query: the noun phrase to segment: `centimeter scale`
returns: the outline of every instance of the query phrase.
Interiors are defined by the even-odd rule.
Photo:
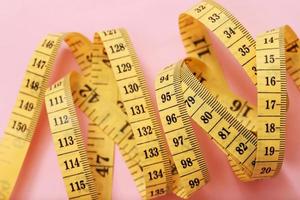
[[[155,82],[156,97],[162,129],[156,116],[143,74],[128,35],[124,29],[114,29],[95,33],[93,43],[79,33],[49,34],[41,41],[31,58],[8,125],[0,144],[0,200],[9,199],[13,189],[36,127],[42,104],[46,104],[48,118],[59,164],[69,199],[111,199],[113,170],[114,166],[114,146],[117,145],[143,199],[151,199],[172,192],[182,198],[188,198],[208,182],[208,170],[191,125],[191,118],[199,125],[226,155],[234,173],[241,181],[250,181],[272,177],[279,173],[284,157],[287,103],[286,72],[290,74],[295,84],[300,88],[299,41],[296,35],[289,26],[274,29],[260,35],[254,40],[244,27],[225,9],[214,1],[204,0],[179,16],[179,26],[182,39],[188,57],[163,69],[158,75]],[[245,100],[231,92],[223,76],[211,42],[211,32],[230,50],[257,88],[257,106],[251,105]],[[63,41],[69,46],[82,72],[71,72],[47,89],[48,80],[58,51]],[[76,114],[75,105],[89,118],[88,140],[85,147]]]

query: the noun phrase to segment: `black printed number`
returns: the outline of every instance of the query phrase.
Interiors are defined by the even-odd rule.
[[[50,101],[50,105],[52,106],[57,105],[61,103],[63,103],[63,99],[62,96],[57,96],[59,97],[55,97],[49,100]]]
[[[266,86],[275,86],[276,85],[276,81],[275,76],[271,76],[273,77],[265,77],[266,81]]]
[[[229,135],[230,133],[227,129],[223,127],[221,131],[218,132],[218,134],[221,138],[221,139],[225,140]]]
[[[130,107],[130,108],[132,112],[132,115],[138,115],[146,112],[145,111],[143,104],[139,104],[141,105],[137,105]]]
[[[27,129],[27,125],[25,123],[19,122],[14,120],[13,123],[12,128],[18,131],[20,131],[24,133]]]
[[[54,119],[54,122],[55,126],[62,125],[70,122],[69,121],[69,120],[67,115],[64,115],[56,118],[52,118]]]
[[[250,49],[245,45],[243,45],[243,46],[238,49],[238,51],[242,54],[240,55],[244,56],[250,52]]]
[[[229,29],[228,29],[223,32],[224,34],[227,38],[231,38],[233,34],[234,36],[236,33],[233,28],[229,27]]]
[[[152,147],[154,148],[149,148],[148,150],[144,150],[145,157],[146,159],[154,157],[157,157],[159,154],[158,148],[156,147]]]
[[[190,96],[187,96],[189,97],[185,100],[185,104],[189,107],[191,107],[194,103],[195,105],[195,101],[194,97]]]
[[[132,67],[130,63],[124,63],[116,66],[118,69],[118,73],[122,73],[131,71],[132,69]]]
[[[245,117],[247,117],[247,115],[252,108],[248,106],[245,104],[243,105],[245,106],[243,106],[241,101],[237,100],[234,100],[232,106],[231,105],[230,109],[235,112],[240,110],[241,109],[245,108],[245,111],[244,111],[242,116]]]
[[[201,117],[200,119],[206,124],[210,122],[208,121],[213,118],[211,117],[213,117],[211,113],[206,111],[205,113],[204,111],[204,113]]]
[[[77,157],[75,160],[71,159],[67,160],[64,161],[66,171],[67,170],[72,169],[78,167],[80,167],[79,161]]]
[[[269,174],[271,172],[271,168],[269,167],[262,167],[261,170],[260,174]]]
[[[265,147],[265,154],[266,156],[270,156],[274,155],[275,151],[275,147],[273,146],[267,147],[269,146]]]
[[[195,10],[195,12],[199,13],[203,11],[206,7],[203,5],[201,5],[194,9]]]
[[[152,134],[152,130],[151,126],[145,126],[147,127],[142,127],[137,129],[139,133],[139,137],[140,137]]]
[[[200,180],[198,178],[194,178],[196,179],[189,180],[189,184],[191,188],[192,188],[196,187],[200,185]]]
[[[96,161],[99,165],[100,163],[100,165],[96,167],[96,169],[97,173],[103,177],[106,177],[107,174],[109,174],[109,169],[106,165],[105,167],[105,163],[103,166],[103,162],[109,162],[109,157],[105,157],[98,155],[97,156]]]
[[[274,38],[272,37],[270,38],[264,38],[264,44],[273,43],[274,43]]]
[[[56,41],[45,39],[43,43],[42,42],[42,47],[49,48],[50,49],[54,46],[55,42]]]
[[[181,164],[184,169],[193,165],[193,160],[192,162],[191,158],[187,157],[189,158],[183,159],[181,160]]]
[[[244,153],[248,148],[245,143],[240,143],[238,147],[236,147],[236,150],[240,155],[244,154]]]
[[[73,145],[74,143],[73,137],[71,136],[67,136],[69,137],[66,137],[58,139],[60,146],[60,148],[70,146],[68,145]]]
[[[213,23],[214,23],[221,18],[220,17],[218,14],[215,13],[213,14],[209,17],[207,18]]]
[[[152,180],[154,180],[159,178],[163,178],[163,176],[162,169],[158,170],[155,170],[151,172],[148,172],[150,182]]]
[[[173,124],[171,123],[176,123],[177,122],[177,118],[175,114],[174,113],[170,115],[168,115],[166,116],[166,120],[168,125]]]
[[[160,77],[160,83],[164,83],[162,82],[167,81],[169,80],[169,75],[168,74],[165,76]]]
[[[41,59],[35,58],[34,58],[32,66],[35,67],[40,68],[38,69],[43,69],[46,63],[46,61]]]
[[[111,51],[111,53],[116,53],[122,51],[126,50],[125,49],[125,47],[123,43],[118,43],[120,44],[114,44],[113,46],[109,46],[109,47]]]
[[[171,100],[171,96],[170,92],[166,92],[166,93],[161,95],[162,104],[163,103],[164,103]]]
[[[83,89],[82,87],[79,91],[80,96],[84,97],[88,97],[89,98],[88,102],[90,103],[94,103],[99,101],[99,94],[95,92],[95,88],[94,91],[89,85],[85,84]],[[89,93],[92,93],[90,96]]]
[[[266,100],[266,109],[274,109],[276,104],[276,100]]]
[[[73,183],[70,183],[72,193],[73,192],[82,190],[86,188],[86,183],[85,185],[84,180],[79,180],[81,181],[77,181]]]
[[[265,55],[264,58],[265,56],[265,62],[266,64],[270,63],[274,63],[275,62],[275,58],[273,54],[269,55]]]
[[[28,101],[24,102],[26,101],[22,100],[20,102],[19,108],[20,108],[27,111],[32,111],[34,107],[34,104]]]
[[[177,147],[181,145],[183,145],[183,136],[177,136],[179,137],[175,137],[173,138],[173,142],[175,146],[176,147]]]
[[[139,91],[139,87],[138,84],[134,83],[132,84],[128,84],[127,86],[123,86],[124,90],[125,90],[125,94],[134,93]]]
[[[163,195],[165,193],[165,189],[163,188],[159,188],[161,189],[155,189],[155,190],[150,192],[152,197],[155,196],[159,195]]]
[[[265,128],[266,133],[271,133],[275,132],[275,124],[273,123],[266,123],[265,126],[266,130]]]
[[[39,82],[33,80],[27,79],[26,86],[25,84],[26,87],[31,89],[35,91],[37,91],[38,90],[40,85],[39,86]]]
[[[115,34],[118,32],[114,29],[110,29],[112,30],[103,31],[103,34],[106,36]]]

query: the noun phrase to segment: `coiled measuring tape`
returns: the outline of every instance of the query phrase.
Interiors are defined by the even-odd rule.
[[[113,89],[120,92],[120,99],[122,99],[127,115],[122,112],[121,108],[117,107],[117,97],[113,103],[102,91],[106,91],[91,82],[82,80],[71,75],[58,83],[61,87],[52,87],[46,94],[46,102],[50,102],[50,104],[46,104],[49,116],[49,120],[52,133],[59,133],[56,140],[60,140],[62,136],[66,138],[69,131],[73,132],[71,123],[74,121],[71,113],[68,113],[69,105],[64,105],[63,101],[55,105],[51,104],[52,99],[60,97],[72,103],[71,87],[73,91],[74,101],[79,107],[97,127],[99,127],[118,145],[129,168],[133,176],[137,186],[142,196],[146,197],[155,196],[156,192],[164,194],[167,190],[167,183],[165,165],[169,164],[166,156],[168,154],[163,152],[162,137],[159,133],[158,125],[154,123],[154,113],[151,107],[150,98],[145,89],[145,84],[134,53],[127,36],[124,30],[110,30],[112,31],[98,33],[95,38],[101,42],[97,44],[100,48],[98,58],[108,63],[114,73],[117,87]],[[92,193],[87,186],[88,178],[82,176],[86,170],[77,165],[71,170],[65,166],[65,159],[75,163],[78,157],[76,150],[71,149],[67,152],[63,151],[62,163],[61,168],[63,174],[68,174],[64,180],[68,189],[68,193],[70,198],[82,197],[84,195],[88,196]],[[149,130],[150,136],[139,140],[134,140],[135,137],[140,137]],[[105,161],[107,155],[101,154],[99,164]],[[73,177],[77,177],[77,184],[74,190]],[[70,97],[64,98],[63,93],[69,91],[64,95]],[[112,92],[110,87],[107,92]],[[159,181],[157,176],[162,176]],[[128,72],[124,77],[124,72]]]
[[[186,111],[175,113],[172,122],[177,121],[176,116],[189,116],[206,131],[209,135],[228,156],[231,166],[239,178],[246,181],[256,179],[272,177],[278,173],[282,164],[284,153],[286,110],[287,106],[286,75],[286,60],[290,62],[288,70],[299,89],[299,65],[297,57],[298,39],[288,26],[272,30],[258,37],[256,42],[235,18],[227,11],[219,5],[211,1],[205,1],[180,16],[179,24],[182,38],[188,54],[191,58],[186,60],[185,63],[180,62],[174,66],[163,70],[162,75],[157,81],[158,89],[171,82],[182,81],[182,92],[176,92],[177,88],[166,91],[170,94],[178,93],[184,96],[183,100],[174,103],[182,104],[186,103]],[[252,81],[257,87],[258,93],[257,108],[250,105],[245,101],[233,95],[226,87],[226,83],[222,77],[210,41],[208,30],[214,33],[220,41],[224,44],[243,67]],[[156,95],[159,105],[165,102],[166,90],[162,96]],[[166,81],[163,77],[173,75],[173,80]],[[196,82],[191,73],[192,72],[201,80]],[[192,58],[196,57],[203,62],[200,62]],[[243,123],[235,123],[236,120]],[[175,146],[172,142],[169,146]],[[190,71],[185,68],[189,67]]]
[[[203,1],[180,16],[179,23],[182,38],[189,57],[160,71],[156,81],[156,96],[164,134],[160,130],[139,64],[126,32],[122,28],[96,33],[93,43],[78,33],[50,35],[43,39],[31,59],[10,120],[0,144],[0,199],[8,199],[11,193],[24,159],[37,123],[42,103],[45,100],[53,140],[69,199],[111,199],[114,152],[114,145],[117,144],[143,199],[149,199],[172,192],[183,198],[187,198],[208,182],[208,173],[205,162],[190,124],[190,117],[205,130],[227,156],[235,174],[242,180],[247,181],[271,177],[279,172],[283,161],[286,112],[287,107],[286,70],[290,74],[299,89],[300,85],[298,39],[294,32],[287,26],[264,33],[255,41],[241,24],[227,11],[213,1]],[[245,100],[233,94],[227,86],[216,59],[208,31],[213,32],[241,64],[252,81],[257,86],[258,94],[257,108]],[[57,51],[63,40],[67,43],[81,69],[81,73],[72,72],[54,84],[46,91],[49,76]],[[74,105],[78,106],[89,118],[89,134],[86,148],[83,142]]]
[[[117,144],[143,198],[149,198],[166,194],[170,185],[171,178],[166,178],[170,172],[169,161],[158,123],[155,119],[149,95],[134,52],[129,41],[127,34],[124,30],[110,30],[97,33],[93,45],[81,35],[74,33],[62,35],[48,35],[38,47],[28,68],[20,94],[27,95],[17,102],[26,102],[25,106],[16,106],[16,109],[23,109],[29,112],[28,116],[14,110],[11,121],[15,121],[19,124],[10,123],[1,145],[1,163],[1,172],[5,172],[1,178],[1,196],[4,200],[9,197],[21,166],[31,139],[28,135],[33,135],[29,128],[39,117],[31,117],[34,113],[38,116],[41,106],[33,100],[45,99],[49,122],[60,166],[68,195],[70,199],[96,199],[100,198],[107,199],[111,198],[113,157],[114,144]],[[45,92],[47,80],[58,48],[63,40],[68,44],[82,70],[82,76],[72,73],[53,85]],[[90,122],[88,145],[86,151],[81,137],[74,106],[73,100],[88,117]],[[10,144],[20,141],[25,146],[17,152],[16,147]],[[9,159],[14,154],[24,157],[13,160]],[[134,134],[140,135],[143,139],[135,140]],[[139,108],[134,105],[139,100]],[[119,94],[118,87],[122,89]],[[124,76],[124,72],[130,72]],[[125,111],[124,107],[129,106]]]

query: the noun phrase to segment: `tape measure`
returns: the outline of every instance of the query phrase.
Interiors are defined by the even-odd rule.
[[[188,57],[163,69],[158,75],[155,84],[156,97],[162,129],[155,115],[154,108],[137,58],[127,33],[124,29],[114,29],[96,33],[92,42],[79,33],[49,34],[40,43],[31,58],[8,125],[0,144],[0,199],[9,199],[33,135],[40,113],[42,103],[45,101],[49,123],[58,160],[69,199],[111,199],[113,170],[114,166],[114,146],[117,145],[138,189],[143,199],[151,199],[172,192],[182,198],[188,198],[208,182],[208,171],[192,128],[190,118],[198,124],[227,156],[234,173],[243,181],[249,181],[272,177],[279,173],[283,161],[287,104],[286,71],[290,74],[296,85],[300,89],[299,46],[297,37],[290,27],[286,26],[266,32],[254,40],[242,25],[225,9],[213,1],[205,0],[184,13],[179,17],[179,26],[181,35]],[[245,100],[231,92],[222,74],[211,43],[211,31],[229,50],[241,65],[258,90],[257,106],[251,105]],[[82,72],[71,72],[47,89],[48,80],[59,48],[63,41],[69,46]],[[87,146],[83,141],[76,113],[75,105],[88,116],[89,124]]]
[[[284,155],[285,127],[287,103],[286,78],[286,60],[292,59],[285,55],[285,44],[289,46],[297,41],[296,36],[288,26],[272,30],[259,36],[255,42],[245,28],[227,11],[219,5],[211,1],[205,1],[180,16],[179,25],[183,42],[189,56],[196,57],[204,63],[199,62],[189,58],[182,67],[177,66],[181,75],[183,94],[189,116],[207,132],[210,136],[227,155],[234,172],[243,180],[250,180],[271,177],[277,174],[281,167]],[[214,33],[221,42],[226,46],[241,65],[257,88],[258,93],[257,108],[250,105],[246,101],[236,97],[226,87],[226,83],[223,79],[211,45],[208,30]],[[294,75],[294,81],[298,85],[297,81],[298,63],[294,63],[293,69],[288,71]],[[241,123],[234,129],[235,122],[230,122],[227,111]],[[190,72],[186,69],[186,65],[200,79],[200,83],[193,78]],[[251,131],[243,131],[244,127]]]
[[[96,56],[106,69],[114,69],[110,72],[116,77],[107,80],[116,80],[115,88],[100,87],[88,80],[80,79],[80,76],[70,75],[54,85],[46,94],[47,109],[52,133],[60,133],[53,141],[59,141],[69,136],[70,131],[74,133],[72,123],[75,123],[76,117],[66,111],[72,103],[72,91],[75,104],[85,113],[95,126],[99,128],[113,141],[117,144],[133,176],[137,186],[142,196],[149,198],[158,194],[162,194],[166,193],[168,184],[165,166],[168,166],[167,153],[163,151],[162,139],[157,125],[154,120],[154,113],[151,107],[150,97],[145,88],[145,83],[135,56],[127,35],[124,30],[113,30],[106,32],[97,33],[95,37],[100,43],[98,43],[99,54]],[[67,152],[60,145],[56,145],[58,155],[64,154],[60,159],[62,173],[67,175],[64,178],[68,193],[70,198],[75,198],[85,196],[89,196],[93,199],[91,187],[89,184],[88,176],[82,176],[87,171],[78,164],[70,170],[65,164],[66,159],[72,163],[82,163],[77,151],[72,148],[69,148]],[[96,168],[112,158],[104,154],[104,151],[89,158],[97,163]],[[107,98],[106,93],[112,93],[113,90],[118,91],[118,87],[120,92],[118,97],[112,102],[111,98]],[[133,139],[146,132],[144,131],[150,131],[151,135],[140,140]],[[126,115],[117,105],[117,100],[122,98],[122,104],[126,109]],[[63,100],[54,106],[51,102],[60,97],[68,102],[65,106]],[[74,190],[74,179],[79,183]],[[104,75],[101,70],[99,78]],[[130,74],[123,75],[124,72],[128,72]],[[94,139],[99,139],[96,134]],[[104,65],[106,61],[109,67]],[[64,94],[68,90],[68,95]],[[75,138],[74,134],[71,138]],[[62,87],[55,87],[59,85]]]

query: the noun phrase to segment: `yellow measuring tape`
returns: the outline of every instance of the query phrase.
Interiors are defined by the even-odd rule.
[[[234,172],[242,181],[248,181],[271,177],[279,172],[283,161],[287,104],[286,71],[290,74],[296,85],[300,89],[299,47],[297,35],[287,26],[272,30],[261,35],[255,41],[242,25],[230,13],[215,2],[206,0],[196,5],[179,17],[180,34],[189,57],[162,70],[157,77],[155,84],[156,88],[156,96],[163,132],[156,117],[141,69],[127,33],[124,29],[114,29],[96,33],[92,43],[80,33],[50,34],[43,39],[32,56],[7,128],[0,144],[0,199],[8,199],[11,194],[36,127],[43,101],[45,100],[51,132],[64,182],[69,199],[111,199],[114,156],[114,145],[117,145],[143,199],[150,199],[172,192],[183,198],[187,198],[208,182],[208,171],[190,122],[190,117],[209,135],[227,156]],[[212,46],[211,45],[211,31],[229,50],[241,65],[257,88],[257,106],[250,105],[247,101],[231,92],[222,74]],[[49,76],[62,40],[68,45],[81,69],[80,73],[73,71],[46,90]],[[89,118],[88,139],[85,147],[76,115],[75,104]]]
[[[256,42],[235,18],[227,11],[219,5],[211,1],[205,1],[180,16],[179,24],[182,38],[188,54],[191,58],[184,63],[180,62],[172,68],[173,70],[166,69],[161,73],[170,75],[174,72],[174,83],[176,83],[175,77],[182,81],[182,91],[188,115],[207,132],[210,136],[227,155],[234,172],[243,180],[250,180],[271,177],[278,173],[282,164],[284,152],[286,110],[287,106],[286,75],[286,59],[294,63],[287,68],[299,88],[299,72],[297,55],[297,38],[289,27],[284,27],[272,30],[258,37]],[[226,46],[241,65],[257,88],[258,93],[257,108],[250,105],[244,100],[236,96],[230,92],[222,76],[211,45],[208,29]],[[201,80],[197,82],[191,72]],[[202,62],[192,59],[192,57],[196,57]],[[242,123],[236,124],[235,119]],[[285,52],[285,45],[289,46]],[[178,105],[184,102],[177,101]],[[180,112],[181,116],[186,113]],[[245,127],[250,131],[245,131]],[[185,69],[189,67],[190,71]]]
[[[101,129],[112,140],[118,145],[129,168],[133,176],[137,186],[142,196],[149,198],[158,194],[164,194],[167,190],[168,182],[165,166],[168,166],[167,152],[163,148],[162,137],[159,133],[157,122],[154,121],[154,113],[141,71],[125,30],[112,30],[110,31],[97,33],[95,37],[97,41],[100,50],[97,56],[96,56],[106,69],[99,68],[101,74],[100,79],[104,75],[103,71],[111,68],[115,78],[110,78],[107,80],[116,80],[115,88],[100,87],[91,81],[81,79],[79,75],[72,74],[58,83],[46,92],[46,103],[52,135],[54,133],[54,140],[59,142],[56,146],[63,174],[68,193],[70,198],[75,198],[85,196],[92,196],[92,189],[89,183],[88,176],[85,175],[86,170],[80,165],[81,159],[77,149],[69,146],[62,146],[59,141],[70,136],[70,132],[74,134],[74,127],[73,122],[77,124],[75,115],[68,110],[72,104],[72,92],[76,105],[85,113],[95,126]],[[106,167],[101,164],[111,160],[112,156],[105,154],[105,152],[101,152],[91,156],[89,160],[94,160],[96,167]],[[117,91],[119,87],[120,94],[113,101],[105,94]],[[126,115],[117,105],[117,100],[122,98],[122,104],[126,109]],[[143,137],[143,139],[135,140],[134,138],[143,136],[147,131],[150,133],[149,137]],[[55,105],[51,103],[58,98],[66,99],[66,101],[58,101]],[[66,166],[65,160],[71,161]],[[105,66],[102,61],[107,62],[108,66]],[[99,139],[96,134],[93,139]],[[75,179],[76,186],[73,185]],[[101,171],[104,173],[109,171]],[[93,146],[97,147],[95,143]]]

